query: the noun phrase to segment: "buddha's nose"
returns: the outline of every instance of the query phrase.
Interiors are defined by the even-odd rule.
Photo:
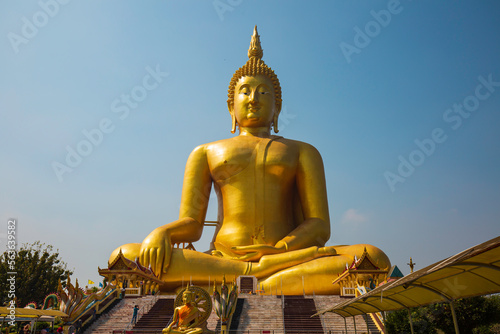
[[[258,93],[256,92],[252,92],[250,96],[250,103],[258,103]]]

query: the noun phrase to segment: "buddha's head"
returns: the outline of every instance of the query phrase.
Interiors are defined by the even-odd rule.
[[[229,85],[227,105],[232,118],[232,127],[231,132],[234,133],[236,129],[236,125],[254,127],[273,126],[275,132],[278,133],[278,118],[282,105],[280,84],[277,76],[271,68],[266,65],[262,59],[263,53],[257,31],[257,27],[255,27],[248,52],[249,60],[240,68],[234,74]]]
[[[194,295],[193,291],[189,290],[189,286],[183,293],[182,297],[183,303],[187,305],[192,304],[193,304],[194,300]]]

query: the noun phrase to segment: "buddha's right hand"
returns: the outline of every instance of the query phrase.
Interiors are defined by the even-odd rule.
[[[142,265],[146,267],[151,266],[153,272],[157,275],[162,273],[162,268],[164,273],[169,266],[172,249],[170,237],[167,229],[165,226],[161,226],[152,231],[142,242],[139,256],[139,260]]]

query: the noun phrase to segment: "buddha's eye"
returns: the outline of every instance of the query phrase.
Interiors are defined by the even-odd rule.
[[[259,87],[258,89],[258,93],[262,95],[267,94],[269,93],[268,89],[265,87]]]

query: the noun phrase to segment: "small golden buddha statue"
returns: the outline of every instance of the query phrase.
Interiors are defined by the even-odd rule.
[[[183,305],[175,308],[171,323],[165,328],[161,331],[165,334],[198,334],[203,333],[203,329],[199,327],[200,323],[201,313],[198,309],[195,302],[193,292],[189,291],[189,286],[184,292],[182,296]]]
[[[371,245],[336,246],[324,247],[330,236],[330,222],[323,162],[319,153],[312,145],[271,134],[271,128],[278,134],[278,118],[282,105],[280,84],[275,72],[264,63],[259,36],[255,27],[246,64],[236,71],[230,82],[227,103],[232,122],[232,132],[239,130],[238,136],[198,146],[189,156],[185,171],[179,219],[154,230],[140,243],[123,245],[112,252],[111,261],[121,250],[128,259],[139,258],[141,264],[152,268],[165,284],[161,289],[172,290],[181,286],[183,277],[191,277],[193,284],[206,284],[208,277],[221,281],[224,275],[254,275],[265,288],[269,286],[285,294],[337,294],[339,288],[331,285],[331,279],[344,270],[346,263],[352,263],[355,256],[361,257],[366,246],[370,256],[382,270],[391,266],[388,257],[379,249]],[[196,242],[201,237],[212,185],[218,197],[218,225],[212,244],[211,255],[188,249],[173,248],[173,244]]]

